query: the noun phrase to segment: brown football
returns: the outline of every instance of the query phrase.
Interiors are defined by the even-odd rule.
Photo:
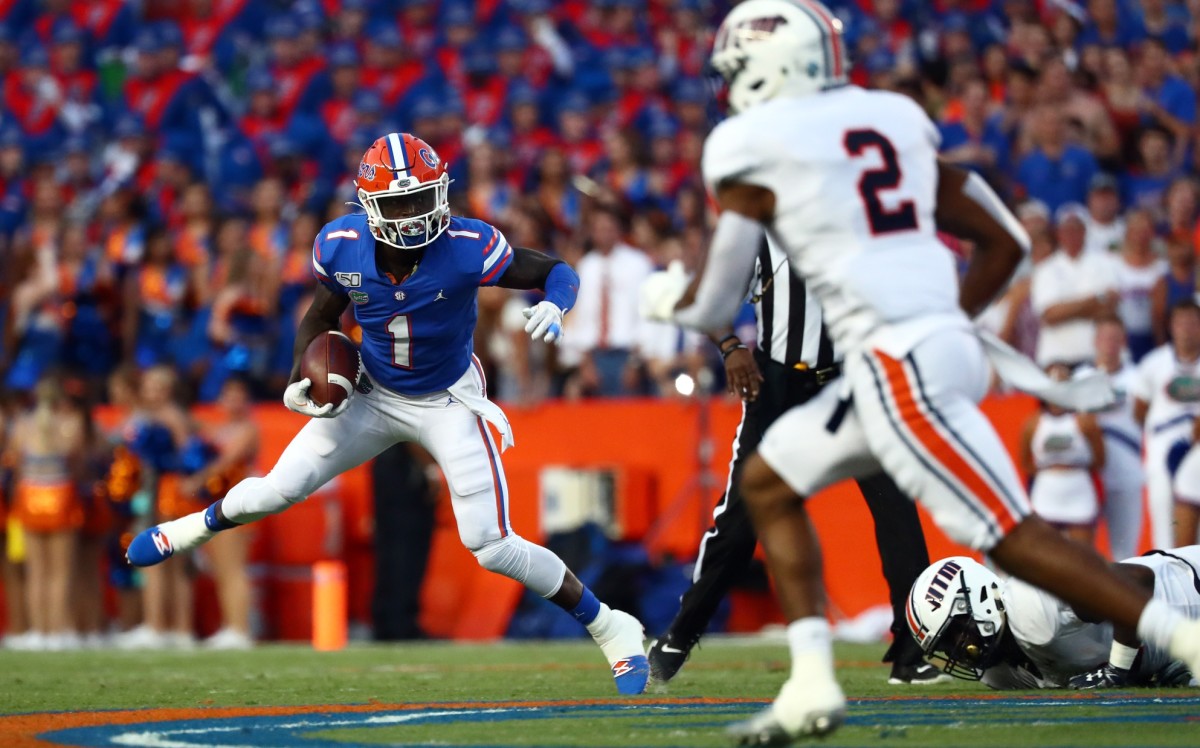
[[[316,336],[306,349],[301,362],[301,376],[310,379],[309,397],[318,407],[330,403],[336,407],[349,397],[357,381],[359,370],[359,351],[350,339],[341,332],[329,331]]]

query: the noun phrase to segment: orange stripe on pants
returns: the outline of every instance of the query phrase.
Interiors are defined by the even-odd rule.
[[[940,465],[975,497],[977,497],[1005,535],[1019,522],[1006,507],[1003,500],[982,477],[936,429],[934,425],[921,411],[913,396],[908,376],[900,362],[876,351],[873,356],[883,366],[889,389],[896,404],[899,416],[911,434]]]

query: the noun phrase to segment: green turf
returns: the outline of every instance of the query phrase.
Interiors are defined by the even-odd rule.
[[[547,644],[360,646],[336,653],[317,653],[302,647],[270,646],[239,653],[159,652],[0,653],[0,714],[147,707],[255,706],[358,703],[608,700],[617,696],[600,653],[592,645],[583,642]],[[1163,703],[1121,702],[1120,698],[1156,696],[1157,692],[1133,691],[1102,699],[1069,699],[1067,694],[1023,693],[1034,700],[989,702],[942,700],[948,697],[987,697],[991,692],[977,684],[961,682],[920,688],[887,686],[887,667],[877,663],[883,647],[839,645],[840,677],[849,697],[867,701],[851,705],[851,722],[823,745],[948,746],[1200,746],[1200,712],[1195,703],[1172,703],[1172,698],[1197,692],[1165,692]],[[501,721],[445,724],[396,724],[354,729],[314,729],[310,736],[329,741],[400,745],[435,742],[443,745],[582,746],[692,746],[727,745],[720,728],[730,720],[752,712],[752,705],[648,707],[636,697],[621,700],[632,708],[592,713],[506,714]],[[716,640],[701,647],[667,691],[650,697],[771,699],[786,675],[786,651],[782,646]],[[900,696],[918,700],[885,701]]]

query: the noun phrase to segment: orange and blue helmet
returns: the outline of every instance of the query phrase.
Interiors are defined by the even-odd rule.
[[[450,215],[448,192],[450,181],[445,164],[429,144],[409,133],[391,133],[377,139],[364,154],[354,181],[359,199],[367,214],[370,230],[377,240],[401,249],[416,249],[426,246],[436,240],[449,225]]]

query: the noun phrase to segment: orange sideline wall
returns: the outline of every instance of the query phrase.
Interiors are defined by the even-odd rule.
[[[546,466],[613,467],[620,471],[618,512],[625,539],[646,543],[653,556],[690,560],[726,480],[733,436],[741,413],[741,405],[721,398],[705,405],[695,401],[630,400],[545,403],[535,408],[507,407],[517,444],[503,455],[509,486],[511,522],[516,530],[530,539],[540,539],[538,508],[539,473]],[[256,592],[266,634],[271,638],[307,639],[311,631],[310,567],[313,561],[342,558],[349,568],[351,620],[369,621],[373,576],[372,543],[389,541],[373,536],[370,473],[364,468],[347,474],[310,499],[256,526]],[[517,583],[483,572],[459,542],[448,500],[442,498],[423,598],[422,625],[434,637],[487,639],[501,636],[522,592]],[[878,561],[871,518],[853,483],[823,491],[809,501],[824,549],[829,596],[835,616],[852,616],[889,599]],[[261,405],[255,412],[264,434],[259,466],[265,472],[306,419],[275,405]],[[1036,409],[1033,399],[1021,395],[989,397],[983,407],[1012,451],[1025,419]],[[732,630],[754,630],[778,616],[769,596],[737,595],[729,623]],[[708,410],[713,485],[706,495],[697,484],[702,409]],[[219,625],[211,581],[201,576],[197,586],[200,633],[209,633]],[[931,558],[964,553],[923,516]],[[199,418],[211,418],[211,411],[200,409]]]

